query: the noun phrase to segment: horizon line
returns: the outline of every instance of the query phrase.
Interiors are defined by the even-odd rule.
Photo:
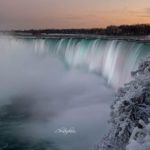
[[[114,24],[110,25],[109,25],[105,27],[97,27],[83,28],[82,27],[80,28],[76,27],[78,28],[70,28],[72,27],[68,28],[36,28],[22,29],[7,29],[9,30],[5,29],[0,30],[0,32],[6,32],[21,31],[27,31],[36,30],[36,31],[40,30],[38,31],[43,30],[86,30],[99,29],[104,30],[108,28],[109,27],[114,27],[129,26],[140,26],[145,25],[150,26],[150,23],[138,23],[136,24],[127,24],[113,25]]]

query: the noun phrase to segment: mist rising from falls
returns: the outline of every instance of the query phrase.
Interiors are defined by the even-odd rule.
[[[137,42],[133,42],[114,40],[89,39],[71,39],[65,38],[63,39],[38,40],[34,41],[35,45],[35,49],[38,49],[40,53],[41,52],[46,50],[47,48],[47,51],[52,51],[64,60],[67,65],[71,67],[75,67],[99,74],[103,76],[108,82],[108,83],[116,88],[120,87],[131,79],[131,77],[130,73],[137,68],[139,61],[144,57],[150,53],[150,44],[139,43]]]
[[[72,150],[83,149],[90,150],[92,146],[104,133],[107,129],[108,125],[106,123],[109,117],[109,107],[114,95],[114,91],[108,87],[106,82],[102,77],[89,72],[69,67],[64,62],[64,58],[63,53],[60,53],[58,48],[59,44],[59,40],[42,40],[18,39],[11,37],[0,37],[0,147],[13,150],[19,149],[24,150],[48,150],[46,149],[55,150]],[[72,135],[56,134],[54,131],[63,127],[69,128],[74,127],[77,133]]]
[[[0,39],[0,123],[0,147],[7,147],[8,149],[14,146],[14,150],[18,149],[25,150],[31,149],[35,150],[37,145],[40,146],[46,141],[46,148],[38,148],[44,150],[49,149],[72,150],[83,149],[90,150],[93,144],[104,134],[107,129],[107,121],[109,117],[110,110],[109,108],[114,96],[114,90],[107,85],[106,81],[115,87],[121,86],[124,83],[130,79],[130,71],[136,67],[140,59],[148,54],[150,45],[135,42],[131,42],[112,40],[90,39],[71,39],[67,38],[63,39],[32,39],[8,37],[1,36]],[[54,133],[55,130],[62,127],[73,127],[77,130],[77,134],[66,136]]]

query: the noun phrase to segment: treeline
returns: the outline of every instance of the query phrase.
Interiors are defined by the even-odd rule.
[[[22,30],[24,31],[16,30],[12,32],[16,34],[22,33],[27,34],[31,34],[37,36],[43,35],[44,34],[48,35],[49,34],[87,34],[104,35],[112,35],[131,36],[150,35],[150,24],[138,24],[136,25],[128,25],[112,26],[114,25],[109,26],[104,29],[105,28],[100,28],[84,29],[51,29],[35,30]]]
[[[135,36],[142,35],[149,35],[150,33],[150,24],[141,24],[139,25],[129,25],[113,26],[108,26],[105,30],[105,34],[110,35],[137,35]]]

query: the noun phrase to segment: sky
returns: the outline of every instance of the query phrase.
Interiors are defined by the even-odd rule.
[[[132,24],[146,23],[150,23],[150,0],[0,0],[0,30],[11,29],[32,29],[55,28],[90,28],[105,27],[109,25]]]

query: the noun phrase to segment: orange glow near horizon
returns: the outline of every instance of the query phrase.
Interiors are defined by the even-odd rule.
[[[14,1],[6,0],[0,0],[0,29],[33,29],[33,28],[37,29],[46,28],[96,28],[105,27],[109,25],[132,24],[144,24],[142,23],[150,24],[150,0],[60,0],[19,0],[12,0]]]

